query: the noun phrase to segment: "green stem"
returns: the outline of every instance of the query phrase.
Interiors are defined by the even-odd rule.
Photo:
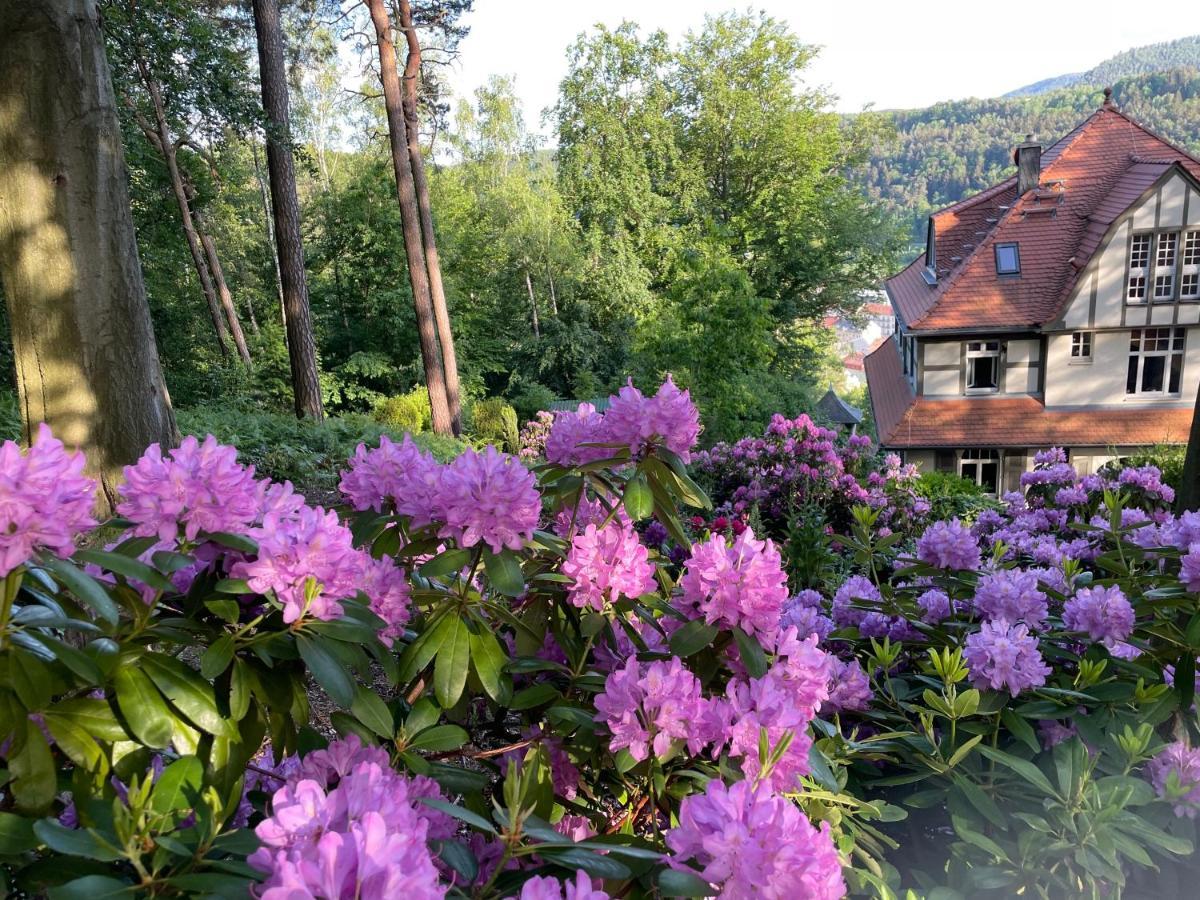
[[[19,590],[24,574],[24,566],[19,566],[4,577],[0,599],[0,649],[7,649],[9,644],[9,637],[8,628],[12,607]]]

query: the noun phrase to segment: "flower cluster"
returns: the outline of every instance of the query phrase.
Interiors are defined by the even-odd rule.
[[[573,539],[561,572],[569,578],[568,597],[574,605],[602,611],[606,605],[624,597],[635,598],[655,589],[654,568],[648,560],[648,552],[631,525],[612,522],[602,528],[590,523]]]
[[[82,475],[85,459],[81,453],[68,453],[45,424],[40,424],[31,447],[24,453],[14,441],[6,441],[0,449],[0,576],[5,576],[30,559],[38,549],[46,549],[61,557],[68,557],[74,552],[76,536],[97,525],[92,515],[96,482]]]
[[[1071,630],[1085,632],[1095,641],[1103,642],[1110,645],[1125,641],[1132,632],[1134,625],[1134,609],[1119,587],[1115,585],[1108,587],[1080,588],[1063,608],[1063,624]]]
[[[603,722],[611,734],[610,749],[615,752],[626,748],[637,761],[646,759],[651,753],[660,758],[668,756],[676,741],[687,745],[691,753],[698,753],[709,740],[698,724],[704,717],[706,705],[698,680],[675,656],[669,661],[657,661],[644,666],[632,656],[624,666],[608,675],[603,692],[596,697],[597,721]]]
[[[979,631],[968,636],[963,653],[973,683],[979,688],[989,687],[995,690],[1008,690],[1014,697],[1023,691],[1044,685],[1051,670],[1045,663],[1038,648],[1037,639],[1029,634],[1028,628],[1021,624],[1012,625],[1004,621],[982,623]]]
[[[672,855],[671,866],[686,871],[694,871],[687,863],[695,863],[702,878],[719,889],[718,897],[740,900],[756,897],[780,900],[803,897],[807,900],[835,900],[846,894],[839,858],[830,836],[828,823],[823,823],[818,831],[791,801],[745,780],[728,787],[717,778],[709,782],[704,793],[687,796],[680,806],[679,825],[668,833],[665,840]]]
[[[932,566],[945,569],[960,569],[973,570],[978,568],[981,561],[977,537],[958,520],[940,521],[930,526],[917,541],[917,558]]]
[[[756,540],[752,529],[747,529],[729,545],[723,535],[712,535],[708,541],[694,545],[681,582],[684,603],[694,607],[707,623],[727,628],[739,627],[749,634],[772,642],[779,628],[780,617],[788,592],[779,552],[770,540]]]
[[[440,464],[429,454],[419,449],[407,435],[399,446],[384,436],[376,449],[359,445],[347,471],[343,472],[339,488],[356,509],[382,511],[388,504],[396,514],[408,517],[412,526],[418,528],[437,522],[439,537],[454,538],[463,548],[485,543],[494,553],[522,547],[531,539],[542,509],[533,474],[514,459],[488,446],[482,453],[469,449],[447,465]]]
[[[302,767],[271,798],[270,815],[254,829],[262,846],[249,857],[249,863],[267,876],[260,895],[266,898],[312,897],[316,898],[409,897],[419,900],[439,900],[446,895],[427,841],[451,837],[454,828],[449,817],[420,803],[420,797],[441,797],[436,785],[426,779],[409,779],[391,770],[384,752],[363,749],[353,740],[334,744],[320,754],[310,754]]]
[[[1047,596],[1038,588],[1039,582],[1036,574],[1019,569],[1002,569],[984,575],[979,579],[974,598],[975,611],[986,621],[996,623],[1002,622],[1012,624],[1022,622],[1031,628],[1041,628],[1048,614]]]
[[[185,437],[179,446],[164,456],[159,444],[152,444],[136,464],[125,468],[125,482],[119,490],[122,499],[116,509],[119,514],[134,523],[134,534],[141,536],[155,536],[162,540],[174,540],[181,529],[186,540],[194,541],[201,532],[242,532],[258,518],[260,510],[258,487],[253,468],[238,464],[236,448],[219,444],[211,434],[201,443],[193,436]]]
[[[776,414],[761,437],[746,437],[734,443],[720,443],[696,456],[695,469],[709,487],[720,511],[740,517],[755,509],[767,523],[770,535],[783,535],[790,515],[808,505],[819,506],[825,518],[837,529],[848,525],[851,507],[863,503],[878,511],[880,528],[919,521],[929,512],[929,505],[912,490],[917,473],[915,467],[902,464],[898,457],[888,455],[879,471],[875,470],[870,439],[858,434],[842,441],[835,431],[819,426],[807,414],[791,419]]]
[[[527,421],[520,431],[518,456],[523,462],[533,463],[546,456],[546,445],[554,420],[554,414],[543,410],[537,413],[535,419]]]
[[[1182,741],[1176,741],[1163,748],[1146,766],[1146,774],[1159,796],[1172,803],[1176,816],[1195,818],[1200,808],[1200,750],[1192,748]]]
[[[549,462],[568,467],[579,466],[611,455],[612,449],[602,446],[591,446],[606,443],[605,418],[589,403],[581,403],[575,411],[564,411],[557,414],[545,443],[545,455]]]

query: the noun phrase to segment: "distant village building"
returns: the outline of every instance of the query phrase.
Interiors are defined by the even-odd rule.
[[[1015,489],[1038,449],[1063,446],[1076,468],[1085,474],[1142,446],[1186,442],[1200,374],[1200,162],[1115,109],[1107,91],[1104,105],[1063,139],[1044,151],[1029,139],[1015,149],[1017,175],[930,216],[925,252],[885,284],[898,332],[864,359],[872,407],[881,445],[898,451],[925,470],[955,471],[997,493]]]
[[[831,385],[828,390],[817,403],[817,411],[825,418],[840,428],[854,435],[863,418],[862,411],[845,401],[835,392]]]
[[[843,315],[833,314],[826,316],[823,323],[825,327],[833,332],[838,355],[842,363],[845,389],[861,387],[865,382],[864,357],[875,349],[894,333],[896,325],[892,308],[884,292],[871,292],[866,297],[856,321]]]

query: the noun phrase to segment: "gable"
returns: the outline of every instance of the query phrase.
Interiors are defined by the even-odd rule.
[[[1139,304],[1132,310],[1137,321],[1130,320],[1126,304],[1126,281],[1129,247],[1134,233],[1155,230],[1177,230],[1200,229],[1200,180],[1178,164],[1143,162],[1132,165],[1127,174],[1093,214],[1079,252],[1087,261],[1074,281],[1060,315],[1049,327],[1069,330],[1159,324],[1156,320],[1147,321],[1147,317],[1162,317],[1171,304],[1161,304],[1157,313],[1151,304]],[[1176,322],[1192,324],[1200,319],[1200,310],[1194,309]],[[1148,185],[1121,209],[1135,189],[1148,181]]]

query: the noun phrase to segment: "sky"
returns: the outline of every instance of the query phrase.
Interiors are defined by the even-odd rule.
[[[805,80],[812,85],[825,87],[838,97],[837,110],[852,113],[869,104],[878,109],[922,107],[941,100],[995,96],[1047,77],[1089,69],[1107,57],[1131,47],[1178,38],[1200,31],[1195,0],[1164,0],[1143,4],[1102,0],[1057,0],[1037,3],[936,0],[819,0],[759,0],[751,5],[785,21],[803,41],[823,48]],[[705,15],[748,8],[744,0],[479,0],[465,21],[472,28],[448,77],[456,96],[468,97],[493,74],[514,75],[528,125],[536,131],[541,111],[555,103],[558,84],[566,71],[566,48],[579,33],[599,22],[612,27],[627,19],[639,23],[645,31],[663,28],[674,39],[702,26]]]

